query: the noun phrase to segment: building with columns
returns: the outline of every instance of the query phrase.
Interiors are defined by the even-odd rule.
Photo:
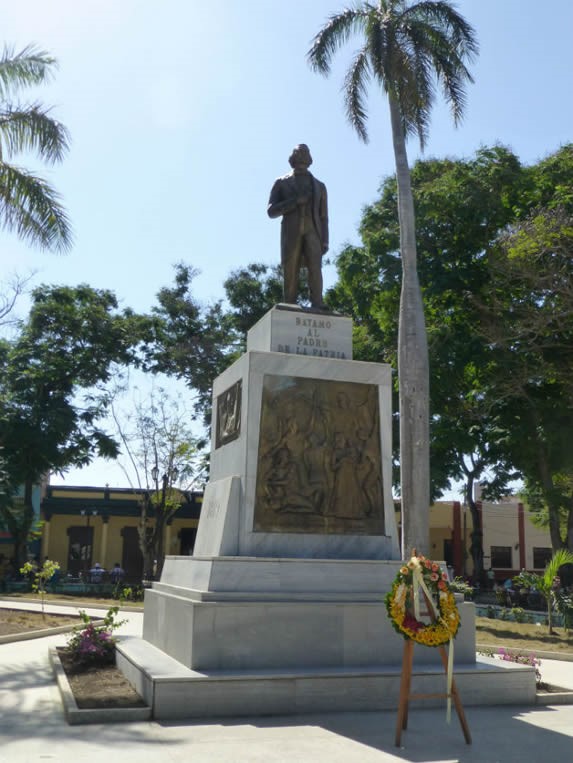
[[[138,540],[138,528],[144,491],[130,488],[48,486],[40,507],[43,524],[41,559],[47,557],[59,563],[62,571],[75,577],[88,570],[97,562],[108,571],[118,561],[125,571],[127,580],[141,581],[143,572],[143,562]],[[165,554],[188,555],[193,551],[202,500],[202,492],[181,492],[181,506],[165,527]]]
[[[43,485],[37,496],[39,518],[43,520],[41,548],[35,548],[34,552],[59,562],[62,571],[75,576],[99,562],[107,570],[119,561],[131,581],[141,580],[143,564],[138,542],[138,528],[143,491],[126,488],[58,486]],[[541,572],[553,554],[548,529],[533,526],[526,507],[513,496],[496,502],[478,501],[483,533],[484,569],[493,568],[496,580],[500,583],[524,570]],[[469,508],[456,501],[435,502],[430,508],[430,554],[433,558],[446,561],[456,576],[472,576],[473,567],[470,551],[472,521]],[[165,529],[165,553],[176,555],[192,554],[203,497],[202,492],[184,492],[182,496],[182,505]],[[9,532],[0,532],[0,550],[7,559],[13,554]],[[396,503],[396,522],[400,525],[400,507]]]

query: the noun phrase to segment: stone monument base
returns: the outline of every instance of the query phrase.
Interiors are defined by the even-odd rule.
[[[377,665],[401,665],[403,639],[393,630],[385,608],[383,592],[389,589],[401,563],[396,561],[291,559],[228,557],[205,559],[182,557],[167,557],[161,581],[146,592],[143,638],[191,670],[277,670],[329,668],[356,668]],[[455,656],[457,664],[475,661],[474,605],[459,602],[464,622],[456,640]],[[419,662],[440,665],[439,656],[435,649],[420,650]]]
[[[389,590],[400,561],[219,557],[207,558],[167,557],[161,581],[146,592],[143,639],[122,639],[118,649],[118,665],[153,709],[154,718],[167,719],[254,714],[286,714],[336,710],[391,709],[397,706],[404,640],[393,629],[386,612],[383,592]],[[475,609],[473,603],[457,602],[463,620],[455,642],[455,676],[464,705],[535,702],[535,674],[529,667],[511,672],[502,661],[475,661]],[[414,691],[434,693],[444,692],[445,678],[437,649],[416,647],[414,659]]]
[[[359,668],[301,668],[286,670],[198,671],[187,668],[144,640],[131,637],[122,640],[118,646],[117,663],[124,674],[150,706],[154,720],[189,720],[199,718],[308,714],[322,712],[397,710],[401,672],[400,666],[366,666]],[[455,680],[464,706],[519,705],[534,705],[537,699],[534,668],[482,657],[475,663],[456,665]],[[416,647],[411,691],[426,694],[445,692],[446,680],[442,667],[419,664],[418,659],[428,648]],[[426,699],[421,707],[446,706],[443,699]]]

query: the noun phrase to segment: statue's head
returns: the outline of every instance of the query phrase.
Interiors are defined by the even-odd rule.
[[[309,148],[306,144],[298,144],[293,150],[288,160],[291,167],[294,167],[303,165],[309,167],[312,163],[312,159]]]

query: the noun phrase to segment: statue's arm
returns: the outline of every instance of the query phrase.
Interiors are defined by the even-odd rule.
[[[271,191],[267,208],[267,213],[270,218],[275,218],[294,211],[297,207],[297,197],[289,195],[285,198],[283,181],[277,179]]]

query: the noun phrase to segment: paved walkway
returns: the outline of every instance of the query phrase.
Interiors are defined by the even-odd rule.
[[[321,714],[309,716],[232,719],[209,723],[138,723],[70,727],[66,724],[47,658],[48,646],[65,644],[66,635],[0,645],[0,763],[37,763],[44,760],[59,763],[103,763],[113,755],[121,759],[121,763],[307,763],[483,763],[536,763],[547,759],[568,761],[573,759],[573,705],[532,708],[518,707],[466,708],[473,741],[471,746],[466,746],[455,715],[450,726],[445,723],[445,710],[411,709],[408,731],[404,732],[400,749],[394,747],[395,712],[373,712]],[[542,667],[543,677],[573,689],[573,663],[544,661]],[[141,635],[142,614],[130,613],[121,633]]]

